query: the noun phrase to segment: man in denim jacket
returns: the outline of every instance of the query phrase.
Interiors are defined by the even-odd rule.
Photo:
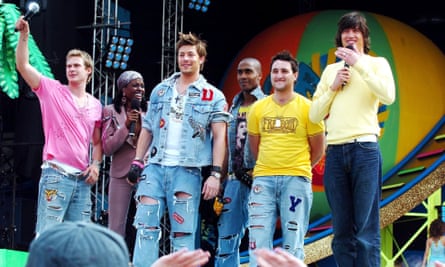
[[[249,110],[252,104],[265,96],[261,88],[260,83],[262,76],[261,64],[256,58],[244,58],[239,62],[237,70],[237,78],[241,91],[234,97],[230,111],[233,119],[228,128],[228,138],[229,150],[228,167],[229,175],[224,184],[223,200],[224,206],[218,222],[218,247],[215,267],[231,267],[240,265],[240,259],[239,250],[243,236],[247,227],[248,215],[247,207],[248,197],[252,181],[252,172],[255,162],[247,142],[247,122],[246,118]]]
[[[134,250],[133,263],[136,267],[151,266],[159,256],[159,242],[162,233],[160,223],[166,207],[169,213],[171,247],[174,252],[182,248],[195,249],[198,225],[198,212],[201,192],[205,200],[213,198],[219,193],[222,168],[226,149],[226,126],[230,116],[227,111],[227,102],[222,92],[207,82],[200,72],[206,57],[206,43],[190,33],[180,34],[177,44],[178,65],[181,73],[176,73],[156,86],[150,95],[150,106],[144,119],[136,150],[136,155],[128,178],[137,177],[138,187],[135,196],[137,203],[137,209],[133,225],[137,231]],[[211,174],[201,188],[201,167],[211,165]],[[143,168],[143,157],[148,149],[149,159],[141,176],[133,174]]]

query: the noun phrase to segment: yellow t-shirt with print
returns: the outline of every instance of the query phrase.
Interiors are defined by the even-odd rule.
[[[248,133],[252,135],[256,135],[260,136],[258,155],[253,175],[258,176],[284,175],[291,176],[302,176],[312,179],[310,154],[309,137],[317,134],[324,133],[324,124],[322,120],[320,123],[315,124],[310,121],[308,115],[311,102],[310,100],[296,93],[294,99],[284,105],[280,105],[275,102],[272,95],[258,101],[253,104],[249,112],[247,122]]]

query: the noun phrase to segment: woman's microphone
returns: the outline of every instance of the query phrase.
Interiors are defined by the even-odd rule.
[[[139,100],[135,98],[131,100],[131,110],[139,110],[140,108],[140,100]],[[135,129],[136,123],[135,121],[131,121],[129,132],[129,136],[134,136],[135,134]]]

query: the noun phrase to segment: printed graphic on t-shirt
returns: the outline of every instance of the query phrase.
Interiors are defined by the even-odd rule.
[[[290,133],[295,133],[298,123],[297,119],[294,117],[265,117],[263,120],[263,130],[264,132],[275,133],[281,133],[285,134]]]
[[[236,121],[237,125],[236,132],[236,143],[233,160],[233,169],[235,170],[241,168],[242,168],[243,159],[244,153],[244,147],[246,142],[247,134],[247,129],[246,112],[241,112],[237,115],[237,119]]]
[[[183,120],[184,112],[185,95],[177,95],[172,102],[171,107],[170,113],[171,119],[175,121],[176,122],[180,122]]]

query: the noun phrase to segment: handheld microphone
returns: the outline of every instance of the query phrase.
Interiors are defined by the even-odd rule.
[[[40,8],[39,4],[36,2],[30,2],[28,6],[28,9],[23,19],[27,21],[29,21],[33,15],[34,16],[37,13],[39,12]]]
[[[37,13],[38,13],[40,9],[40,5],[36,2],[30,2],[28,6],[28,9],[23,18],[25,20],[29,22],[32,16],[33,16]],[[16,33],[18,30],[16,27],[15,29]]]
[[[354,50],[354,47],[351,45],[348,45],[345,47],[351,50]],[[349,65],[345,60],[344,67],[348,69],[349,69],[350,66]],[[343,82],[342,86],[345,86],[346,84],[346,82]]]
[[[131,102],[131,108],[132,110],[136,109],[139,110],[140,108],[140,100],[134,98]],[[130,125],[129,134],[129,136],[134,136],[135,134],[135,130],[136,122],[134,121],[132,121]]]
[[[354,47],[352,45],[349,45],[345,47],[349,49],[351,50],[354,50]],[[345,63],[347,62],[345,60],[344,66],[345,68],[349,68],[350,67],[349,64]]]

